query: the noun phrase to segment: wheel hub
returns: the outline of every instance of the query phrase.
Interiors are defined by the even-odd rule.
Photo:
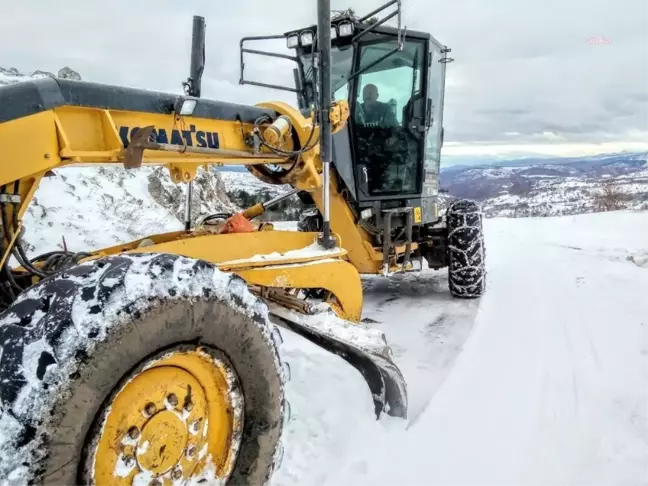
[[[138,444],[136,453],[137,461],[141,469],[153,472],[157,475],[165,473],[178,464],[186,448],[188,433],[186,425],[178,416],[169,411],[164,411],[157,414],[148,421],[143,429],[141,444]]]
[[[242,426],[243,403],[232,367],[224,357],[201,349],[169,351],[161,357],[151,360],[132,374],[106,407],[102,415],[102,425],[91,439],[84,472],[87,480],[93,481],[95,485],[179,485],[190,479],[226,480],[232,470],[240,442]]]

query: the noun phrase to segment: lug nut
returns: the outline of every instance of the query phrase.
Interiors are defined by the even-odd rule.
[[[149,484],[151,486],[162,486],[162,482],[157,479],[153,479]]]
[[[190,412],[194,407],[194,404],[190,401],[185,404],[185,409]]]
[[[192,458],[194,456],[196,449],[194,445],[189,445],[186,451],[186,455],[188,458]]]
[[[133,439],[137,439],[139,437],[140,433],[139,429],[137,427],[133,426],[128,430],[128,434],[129,438]]]
[[[167,398],[168,402],[174,407],[176,407],[178,404],[178,399],[176,395],[174,394],[170,394]]]
[[[182,470],[179,468],[178,468],[174,470],[172,474],[172,478],[175,480],[178,480],[182,478]]]
[[[193,421],[192,427],[194,431],[194,432],[198,432],[200,428],[202,420],[203,419],[199,418],[194,422]]]
[[[129,467],[134,464],[134,457],[129,455],[123,456],[123,459],[122,459],[125,465]]]
[[[145,407],[145,411],[147,415],[151,416],[155,414],[157,410],[157,408],[155,404],[151,402],[149,402]]]

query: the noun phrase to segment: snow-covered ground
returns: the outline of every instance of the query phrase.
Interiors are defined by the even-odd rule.
[[[486,221],[488,292],[479,300],[455,300],[449,295],[445,271],[425,271],[402,276],[365,278],[365,321],[385,331],[409,388],[409,420],[374,419],[372,400],[362,376],[345,361],[284,330],[284,351],[291,365],[292,379],[287,388],[292,414],[285,433],[283,466],[273,478],[273,485],[412,484],[648,484],[648,229],[648,212],[625,211],[553,218],[491,219]],[[177,229],[182,223],[150,197],[144,171],[130,177],[87,172],[84,178],[70,168],[43,182],[25,218],[28,241],[44,252],[65,233],[68,247],[81,250],[128,240],[147,232]],[[280,223],[280,229],[294,229],[293,223]],[[122,216],[122,209],[134,212]]]
[[[360,375],[344,361],[285,331],[285,351],[291,363],[292,379],[287,390],[293,416],[286,429],[284,464],[273,480],[274,485],[408,484],[613,485],[648,484],[648,212],[614,212],[554,218],[496,219],[486,221],[488,292],[478,301],[460,301],[450,298],[443,272],[426,271],[390,280],[365,278],[365,317],[378,322],[374,325],[385,331],[409,385],[410,418],[373,420],[371,399]]]

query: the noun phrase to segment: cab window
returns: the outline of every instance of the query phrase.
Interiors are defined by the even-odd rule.
[[[421,95],[425,54],[425,43],[410,39],[401,51],[393,54],[374,65],[362,73],[355,84],[355,98],[352,103],[352,118],[356,157],[357,177],[370,195],[379,195],[415,193],[419,187],[420,179],[424,131],[418,130],[425,121],[420,109],[425,106],[424,99]],[[396,39],[390,37],[382,40],[361,44],[356,68],[360,70],[374,63],[397,45]]]

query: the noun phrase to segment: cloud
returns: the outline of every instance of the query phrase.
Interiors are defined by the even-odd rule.
[[[548,0],[541,2],[506,0],[458,0],[454,2],[432,2],[428,0],[403,0],[404,23],[410,29],[426,31],[450,47],[455,61],[449,64],[444,122],[448,147],[467,146],[493,150],[498,146],[589,146],[605,143],[621,146],[648,141],[648,3],[644,0]],[[239,85],[239,39],[244,36],[280,33],[316,22],[316,1],[296,0],[269,3],[261,0],[232,1],[226,3],[203,0],[158,0],[154,3],[114,0],[110,4],[69,0],[63,3],[44,0],[23,0],[4,10],[0,22],[0,65],[29,72],[38,69],[54,71],[68,64],[88,80],[164,91],[181,92],[181,81],[187,77],[192,14],[204,15],[207,20],[207,62],[202,96],[250,105],[265,100],[280,100],[295,103],[295,94]],[[246,75],[266,83],[292,85],[291,62],[250,56],[246,58]],[[332,0],[333,8],[353,7],[358,13],[372,10],[379,2],[364,0]]]

